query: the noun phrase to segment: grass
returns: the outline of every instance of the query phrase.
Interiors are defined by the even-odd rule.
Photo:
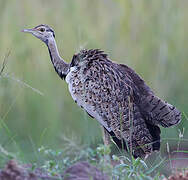
[[[177,171],[184,172],[187,168],[177,169],[173,169],[171,162],[175,160],[179,160],[182,158],[172,158],[170,155],[174,153],[169,151],[170,149],[168,141],[172,140],[167,138],[162,140],[163,142],[167,141],[167,152],[169,156],[165,156],[161,154],[161,152],[156,153],[152,156],[145,160],[139,158],[135,159],[130,155],[130,152],[126,153],[118,149],[119,153],[115,153],[111,151],[112,147],[108,146],[100,145],[96,148],[83,145],[76,137],[68,138],[64,135],[61,137],[61,141],[64,145],[65,149],[51,149],[47,147],[42,146],[38,148],[33,142],[30,138],[30,144],[32,152],[35,156],[34,160],[28,161],[25,157],[24,150],[20,148],[20,145],[14,140],[14,136],[6,125],[7,124],[2,124],[0,128],[5,130],[10,140],[16,147],[18,153],[12,152],[8,152],[1,144],[0,149],[0,166],[3,167],[7,161],[12,159],[16,159],[22,163],[20,164],[31,163],[31,171],[33,171],[37,168],[41,168],[51,176],[60,177],[66,169],[77,162],[86,161],[95,166],[100,170],[108,175],[110,179],[117,180],[124,180],[128,179],[137,180],[148,180],[152,179],[157,180],[161,180],[168,176],[172,173]],[[173,140],[177,142],[177,150],[173,152],[184,153],[188,153],[188,151],[183,151],[179,150],[182,142],[188,140],[183,138],[183,133],[180,131],[179,137],[174,139]],[[166,170],[170,168],[170,170],[166,175]],[[186,157],[181,159],[186,160]]]
[[[156,153],[153,157],[149,157],[146,161],[139,158],[135,159],[128,154],[121,153],[116,155],[111,152],[111,147],[102,145],[98,146],[96,149],[88,146],[79,144],[76,139],[69,139],[66,137],[62,137],[64,138],[63,143],[65,143],[65,149],[58,150],[50,149],[46,147],[42,146],[36,150],[34,145],[34,151],[37,157],[35,161],[31,162],[27,162],[21,158],[20,154],[15,154],[8,152],[1,146],[0,147],[1,154],[0,158],[0,162],[3,163],[11,159],[18,159],[22,163],[32,163],[31,169],[40,168],[44,170],[51,176],[60,177],[66,169],[77,162],[86,161],[95,166],[110,177],[110,179],[121,180],[128,179],[137,180],[153,179],[158,180],[162,180],[164,177],[170,175],[162,174],[167,168],[171,169],[170,173],[177,171],[170,166],[169,165],[171,160],[175,160],[169,157],[162,157],[161,153]],[[179,171],[183,172],[187,169],[179,169]],[[183,152],[188,153],[187,150]],[[112,158],[106,158],[110,156]]]

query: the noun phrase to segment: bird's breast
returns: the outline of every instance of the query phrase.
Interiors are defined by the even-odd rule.
[[[69,72],[66,77],[65,80],[68,84],[71,83],[72,80],[77,72],[77,68],[75,67],[71,67]]]
[[[69,72],[66,77],[66,81],[68,84],[69,91],[73,99],[77,104],[79,106],[85,110],[88,114],[98,120],[100,124],[106,128],[109,132],[112,130],[99,112],[99,104],[101,104],[102,100],[101,102],[100,89],[99,82],[91,81],[87,73],[85,74],[82,68],[71,67]]]

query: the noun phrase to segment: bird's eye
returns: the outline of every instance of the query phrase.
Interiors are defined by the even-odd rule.
[[[42,32],[44,32],[46,30],[43,28],[38,29]]]

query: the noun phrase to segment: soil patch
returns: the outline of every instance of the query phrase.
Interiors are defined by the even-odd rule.
[[[21,165],[15,160],[10,160],[7,164],[4,169],[0,170],[0,180],[58,180],[62,179],[67,180],[91,180],[89,179],[98,180],[109,180],[109,177],[105,174],[95,167],[86,162],[79,162],[75,164],[69,168],[60,176],[53,176],[49,175],[49,173],[39,168],[37,168],[32,171],[31,169],[32,165]]]

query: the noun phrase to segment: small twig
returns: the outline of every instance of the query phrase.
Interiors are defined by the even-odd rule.
[[[34,88],[28,84],[23,81],[19,79],[9,75],[10,74],[5,74],[4,77],[8,78],[17,82],[26,87],[31,89],[35,92],[43,96],[44,94],[40,91],[38,89]]]
[[[26,87],[31,89],[35,92],[43,96],[44,94],[40,91],[37,89],[32,87],[26,83],[17,78],[14,77],[9,75],[8,73],[3,73],[5,68],[6,67],[8,58],[11,52],[11,50],[9,50],[5,55],[3,61],[0,71],[0,76],[5,77],[3,78],[8,78],[17,82]]]
[[[133,147],[132,140],[133,136],[132,138],[133,134],[133,127],[134,129],[133,124],[133,104],[131,100],[132,91],[132,87],[131,89],[131,93],[129,97],[128,95],[128,101],[129,105],[128,103],[129,108],[129,112],[128,113],[129,117],[130,129],[130,151],[132,157],[133,154]]]
[[[3,61],[0,72],[0,75],[1,77],[4,70],[7,63],[7,60],[11,52],[10,49],[8,52],[4,57]]]
[[[43,180],[43,179],[46,180],[61,180],[59,178],[63,179],[60,177],[55,177],[49,176],[45,175],[47,176],[43,175],[37,175],[33,174],[38,178],[39,178]]]
[[[170,163],[171,170],[173,170],[172,161],[170,151],[169,143],[167,142],[166,146],[167,144],[167,151]]]
[[[8,152],[0,145],[0,152],[4,154],[6,154],[4,155],[11,157],[9,156],[14,157],[14,155]]]

